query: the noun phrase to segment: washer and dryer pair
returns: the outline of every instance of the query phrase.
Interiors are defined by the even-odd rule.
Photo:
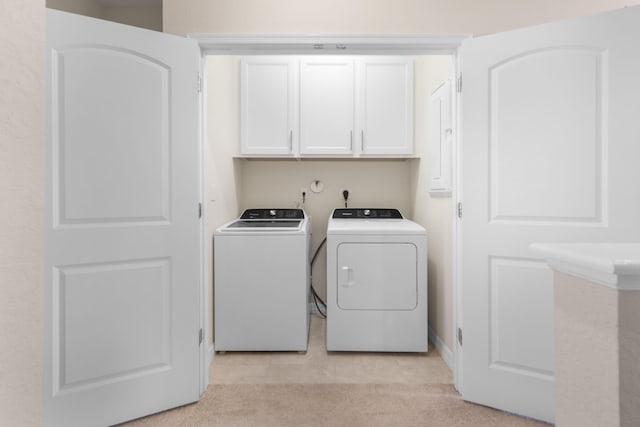
[[[427,235],[423,227],[403,217],[397,209],[359,209],[335,209],[327,226],[327,325],[326,346],[329,351],[412,352],[426,352],[428,347],[427,304]],[[306,351],[308,342],[309,316],[310,264],[309,260],[311,229],[310,219],[302,209],[248,209],[237,219],[218,228],[214,235],[214,265],[215,349],[221,351]]]

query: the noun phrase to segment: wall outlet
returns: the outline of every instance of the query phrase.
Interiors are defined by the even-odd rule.
[[[315,192],[313,193],[318,193],[322,192],[324,188],[324,184],[322,181],[318,180],[313,180],[310,185],[311,191]]]

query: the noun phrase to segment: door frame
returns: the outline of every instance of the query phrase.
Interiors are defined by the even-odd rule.
[[[338,35],[327,34],[313,35],[279,35],[188,33],[187,37],[195,39],[200,46],[202,57],[201,77],[202,81],[201,102],[202,119],[201,124],[202,181],[201,185],[202,201],[206,200],[204,193],[206,187],[207,171],[204,165],[204,155],[207,151],[206,136],[206,81],[205,77],[206,57],[212,55],[334,55],[338,54],[353,55],[358,54],[381,55],[412,55],[447,54],[452,56],[455,76],[459,76],[461,71],[461,47],[463,41],[472,36],[467,34],[439,35],[395,35],[373,34]],[[461,286],[459,286],[460,270],[459,251],[460,233],[457,212],[457,207],[461,200],[462,191],[459,186],[461,169],[459,154],[461,141],[460,128],[460,92],[456,90],[456,95],[453,100],[454,120],[452,191],[452,210],[451,215],[455,218],[452,239],[453,250],[452,259],[453,330],[454,344],[452,349],[453,361],[454,385],[458,390],[462,390],[461,348],[457,338],[457,329],[461,327],[459,310]],[[204,319],[208,319],[212,308],[207,303],[211,298],[211,273],[203,259],[202,268],[202,275],[204,287]],[[203,374],[203,388],[208,384],[209,366],[214,356],[215,349],[213,344],[211,347],[203,346],[206,357],[202,358],[206,363],[202,370]],[[207,217],[207,203],[203,203],[203,235],[201,253],[203,257],[207,254],[208,237],[213,232],[204,221]],[[212,326],[205,320],[204,337],[210,337]]]

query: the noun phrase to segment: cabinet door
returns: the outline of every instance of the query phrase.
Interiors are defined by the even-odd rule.
[[[358,113],[356,142],[356,152],[361,154],[384,155],[408,155],[413,153],[413,62],[411,58],[401,57],[377,57],[360,59],[357,63],[357,102],[356,109]]]
[[[296,61],[290,58],[274,57],[253,57],[241,60],[241,153],[252,155],[289,155],[294,152],[297,141],[297,133],[295,115],[297,110],[296,105]]]
[[[353,59],[346,57],[315,57],[301,60],[300,68],[300,154],[316,154],[337,155],[352,154],[353,150],[354,126],[354,66]]]
[[[451,78],[441,84],[432,94],[429,100],[428,125],[429,132],[428,137],[429,184],[429,191],[435,193],[446,194],[451,192],[452,162],[452,134],[453,136],[451,101],[452,96],[451,89]]]

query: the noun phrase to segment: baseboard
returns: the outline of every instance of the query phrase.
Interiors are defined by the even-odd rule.
[[[441,356],[445,362],[452,371],[454,370],[454,357],[452,352],[445,344],[430,326],[428,329],[428,335],[429,339],[435,346],[438,350]]]

